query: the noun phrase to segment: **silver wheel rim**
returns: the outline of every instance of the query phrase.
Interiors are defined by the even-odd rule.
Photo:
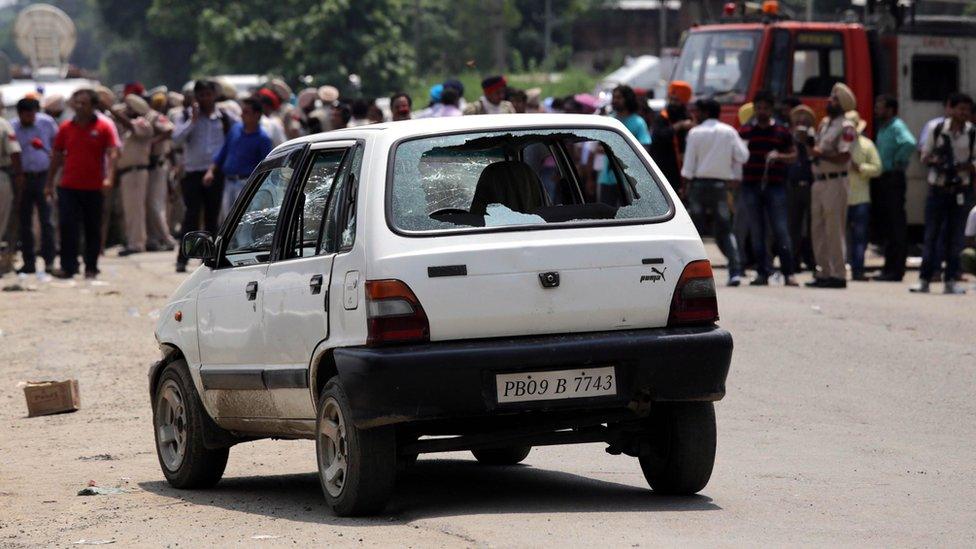
[[[330,397],[325,402],[321,412],[318,430],[319,471],[323,485],[331,497],[338,497],[342,492],[346,479],[348,464],[348,449],[345,422],[338,403],[335,399]]]
[[[157,402],[156,423],[156,436],[158,452],[165,466],[171,471],[177,471],[182,464],[185,456],[188,435],[187,430],[188,425],[185,401],[178,385],[172,380],[167,380],[160,389]]]

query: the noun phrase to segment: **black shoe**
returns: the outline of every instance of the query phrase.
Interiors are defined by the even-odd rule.
[[[17,274],[36,274],[36,267],[32,266],[29,266],[25,264],[16,271]]]
[[[96,279],[99,273],[99,271],[95,270],[97,271],[85,271],[84,278],[87,280],[92,280]]]
[[[815,278],[811,281],[809,281],[804,284],[805,287],[818,288],[825,287],[826,279]]]
[[[866,282],[871,280],[871,279],[862,273],[863,274],[853,274],[851,278],[852,281]]]
[[[749,286],[768,286],[769,284],[768,277],[758,276],[751,281],[750,280]]]
[[[127,248],[123,248],[123,249],[119,251],[118,256],[121,257],[126,257],[134,254],[141,253],[141,251]]]
[[[847,287],[847,283],[846,279],[838,278],[828,278],[824,281],[823,288],[843,289]]]
[[[877,281],[886,282],[901,282],[904,276],[888,273],[884,273],[873,277],[873,280]]]
[[[78,273],[74,272],[68,272],[61,269],[58,269],[51,272],[50,274],[55,278],[67,280],[67,279],[71,279]]]
[[[177,262],[175,271],[178,273],[186,273],[187,271],[187,265],[184,263],[178,263]]]

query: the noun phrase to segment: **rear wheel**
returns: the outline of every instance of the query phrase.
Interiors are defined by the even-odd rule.
[[[512,447],[473,450],[472,452],[475,457],[481,464],[502,466],[518,464],[526,458],[531,450],[531,446],[516,446]]]
[[[195,389],[185,362],[181,360],[169,364],[163,372],[156,387],[153,409],[153,422],[158,460],[167,481],[174,487],[187,489],[213,487],[222,477],[228,458],[229,448],[209,449],[204,444],[204,410]]]
[[[650,436],[652,450],[650,454],[640,457],[639,461],[645,478],[654,491],[662,494],[689,495],[697,493],[707,485],[713,469],[716,445],[716,424],[713,402],[683,402],[657,405],[650,418],[647,432]]]
[[[394,488],[396,472],[396,442],[394,429],[389,426],[363,430],[359,429],[351,422],[352,416],[350,405],[337,377],[333,377],[324,387],[318,403],[316,445],[319,475],[325,498],[335,514],[342,516],[356,516],[374,514],[383,510]]]

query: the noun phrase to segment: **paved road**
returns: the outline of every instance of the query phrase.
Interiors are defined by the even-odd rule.
[[[424,457],[401,481],[387,514],[372,520],[335,519],[326,512],[314,471],[313,443],[263,441],[234,447],[224,480],[213,491],[177,492],[163,482],[153,450],[145,372],[155,354],[151,318],[178,282],[167,253],[106,260],[104,285],[41,285],[36,291],[0,293],[0,344],[5,362],[0,369],[0,546],[69,545],[79,540],[114,540],[117,545],[188,546],[216,544],[416,546],[635,546],[693,544],[976,545],[976,404],[976,296],[909,295],[906,284],[855,284],[848,291],[795,289],[785,287],[721,289],[722,324],[733,332],[736,346],[726,399],[718,404],[719,450],[712,481],[699,497],[680,499],[655,496],[648,490],[635,459],[605,454],[601,445],[536,448],[522,466],[500,469],[480,467],[465,453]],[[74,414],[28,419],[17,381],[79,377],[84,409]],[[103,486],[123,485],[130,492],[111,496],[74,496],[90,479]]]

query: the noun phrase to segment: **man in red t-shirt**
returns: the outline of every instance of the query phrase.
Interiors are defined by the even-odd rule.
[[[98,96],[95,90],[84,88],[76,91],[71,98],[75,116],[61,125],[54,142],[47,184],[48,193],[53,194],[56,175],[60,169],[62,173],[58,193],[59,217],[61,242],[60,269],[53,274],[60,278],[70,278],[78,273],[79,232],[83,227],[85,246],[84,252],[85,278],[92,279],[98,275],[97,260],[101,250],[101,229],[103,210],[103,189],[112,185],[119,144],[118,135],[110,120],[97,114],[95,108],[98,103]]]

